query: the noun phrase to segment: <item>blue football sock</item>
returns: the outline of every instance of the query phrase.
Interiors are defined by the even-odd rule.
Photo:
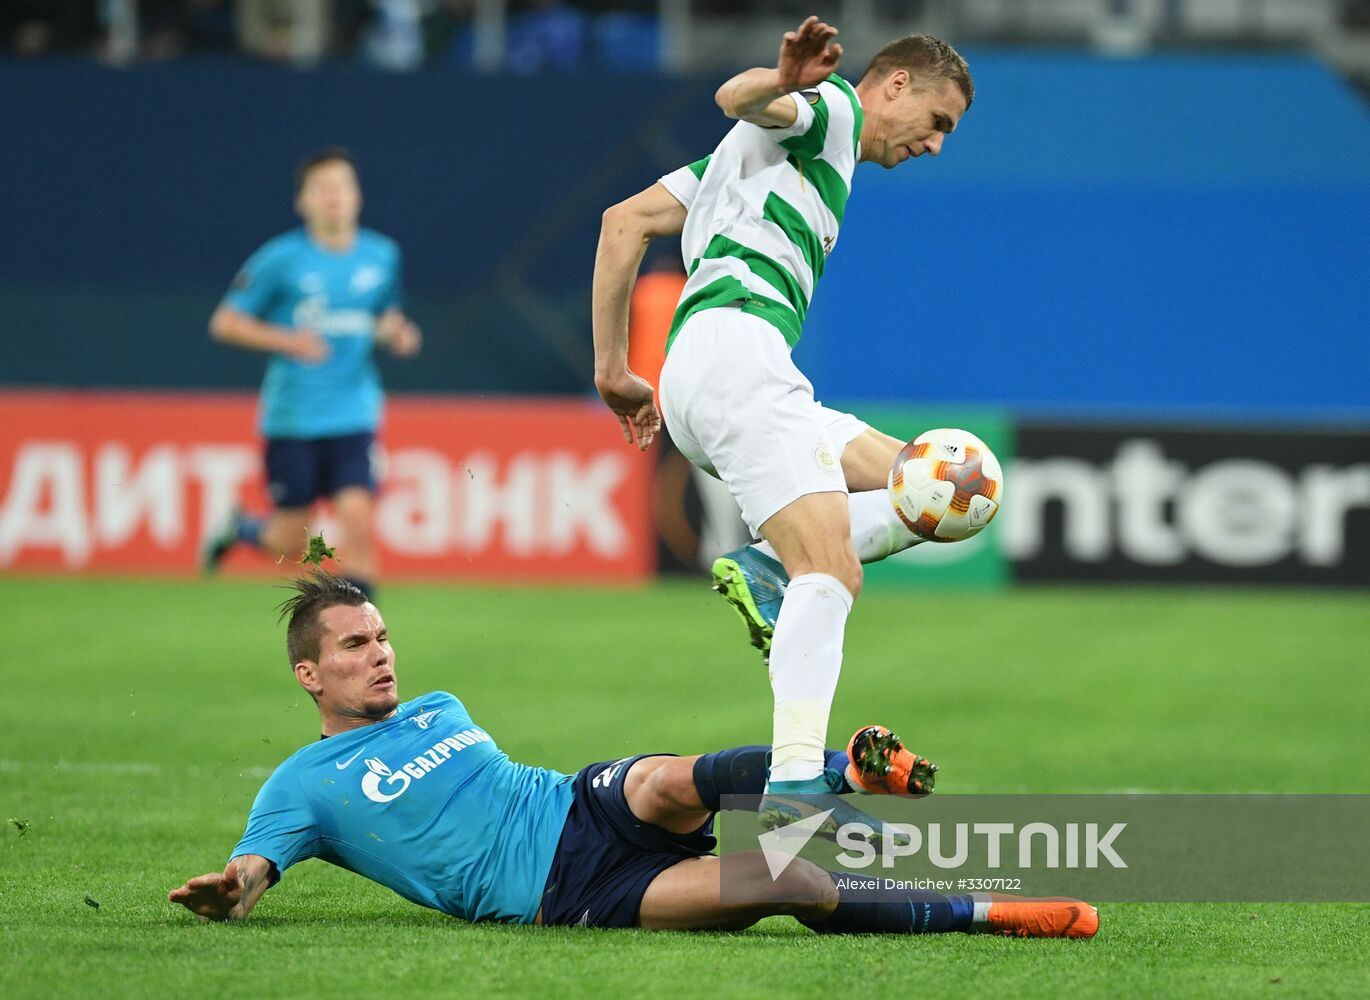
[[[234,535],[238,541],[257,547],[262,547],[261,537],[269,518],[262,516],[243,514],[238,515],[234,530]]]
[[[749,745],[703,755],[696,762],[693,772],[695,786],[705,807],[716,812],[721,808],[721,797],[727,795],[752,796],[759,798],[764,792],[769,770],[770,747],[765,745]],[[825,767],[845,776],[849,759],[847,751],[825,750]],[[854,791],[843,778],[842,793]]]
[[[842,788],[839,794],[855,793],[855,790],[846,779],[846,771],[851,759],[846,750],[835,750],[827,749],[825,753],[825,768],[830,771],[842,776]]]
[[[770,749],[769,745],[749,745],[702,755],[696,762],[693,769],[694,783],[701,800],[707,809],[716,813],[721,807],[721,797],[725,795],[755,796],[758,804],[768,777]],[[747,808],[756,808],[755,803]]]
[[[882,880],[872,877],[830,872],[839,892],[839,901],[833,914],[822,923],[801,921],[817,933],[828,934],[888,933],[926,934],[970,930],[974,908],[972,897],[968,895],[945,895],[937,892],[904,889],[884,891],[880,900],[850,899],[854,889],[842,887],[860,883],[870,886],[878,886]]]

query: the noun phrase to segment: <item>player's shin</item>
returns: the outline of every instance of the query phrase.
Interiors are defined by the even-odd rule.
[[[771,680],[775,701],[770,784],[821,782],[825,766],[825,739],[830,709],[841,667],[845,623],[852,605],[852,597],[839,580],[826,574],[812,573],[793,578],[776,626],[770,661]],[[801,787],[790,786],[787,791],[807,791]]]
[[[801,921],[817,933],[828,934],[890,933],[921,934],[971,930],[975,910],[971,895],[946,895],[930,891],[904,890],[882,893],[879,898],[871,898],[882,882],[875,877],[829,872],[839,892],[837,907],[824,919],[805,919]]]
[[[244,512],[236,512],[235,520],[232,528],[235,540],[259,548],[263,547],[262,536],[268,521],[267,517],[250,515]]]

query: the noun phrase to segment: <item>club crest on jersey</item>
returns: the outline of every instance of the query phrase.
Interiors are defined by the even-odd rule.
[[[353,272],[350,281],[350,289],[353,294],[364,294],[380,285],[384,279],[384,274],[381,268],[375,265],[365,265]]]
[[[427,729],[432,719],[436,716],[440,714],[442,710],[438,709],[422,713],[412,718],[413,723],[420,729]]]
[[[361,787],[363,794],[372,801],[383,804],[392,801],[406,792],[413,781],[421,779],[469,746],[490,741],[490,737],[480,729],[472,728],[462,731],[435,744],[424,753],[394,770],[378,757],[366,758],[367,772],[362,776]]]
[[[815,449],[813,456],[815,462],[820,471],[829,475],[837,475],[840,471],[840,464],[834,452],[828,443],[820,442]]]

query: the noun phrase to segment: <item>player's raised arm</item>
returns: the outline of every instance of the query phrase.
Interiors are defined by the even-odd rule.
[[[660,426],[660,417],[656,409],[651,385],[630,371],[627,365],[630,298],[636,275],[651,240],[660,236],[681,234],[687,209],[659,182],[604,212],[595,264],[592,292],[592,320],[595,357],[595,385],[606,404],[618,417],[626,440],[645,451]]]
[[[784,128],[796,123],[797,108],[790,94],[817,85],[835,71],[842,53],[841,45],[831,42],[839,30],[811,15],[794,31],[784,34],[776,68],[754,68],[734,76],[719,88],[714,99],[728,117],[771,128]]]
[[[266,858],[246,853],[231,859],[222,873],[214,872],[189,879],[186,883],[168,893],[168,901],[181,904],[204,920],[240,920],[246,917],[270,885],[270,863]]]

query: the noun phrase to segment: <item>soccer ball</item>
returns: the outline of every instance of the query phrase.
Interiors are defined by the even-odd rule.
[[[889,475],[889,490],[896,512],[905,525],[922,540],[937,542],[954,542],[966,539],[980,532],[995,516],[1003,500],[1004,480],[999,462],[990,449],[976,436],[964,430],[941,428],[925,432],[904,447],[894,462]]]

